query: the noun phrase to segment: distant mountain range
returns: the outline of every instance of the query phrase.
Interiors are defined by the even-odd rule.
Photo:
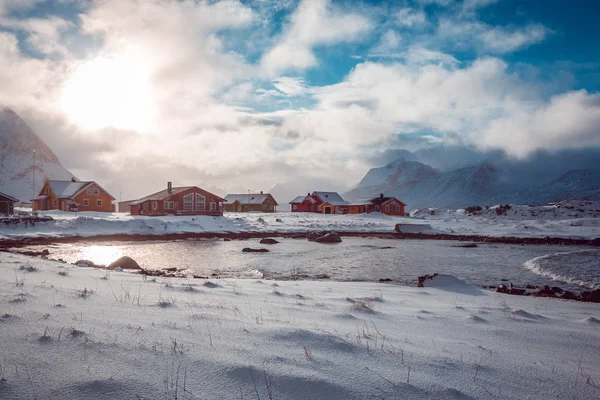
[[[0,105],[0,192],[7,194],[25,202],[29,202],[35,192],[36,196],[46,178],[69,180],[74,176],[63,167],[55,154],[19,116],[10,109]],[[33,161],[33,153],[35,149],[35,190],[33,186],[33,172],[34,168]]]
[[[349,200],[375,196],[381,193],[398,197],[411,209],[427,207],[463,207],[473,205],[491,205],[507,203],[516,204],[545,204],[549,202],[569,199],[588,200],[600,200],[600,161],[596,168],[570,169],[574,163],[565,160],[564,154],[547,155],[543,154],[526,161],[504,160],[493,159],[476,165],[443,171],[418,161],[413,157],[403,157],[383,167],[371,169],[355,188],[346,193],[344,197]]]

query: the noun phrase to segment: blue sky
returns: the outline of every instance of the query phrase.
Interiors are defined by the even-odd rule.
[[[185,171],[182,184],[199,178],[220,187],[241,185],[264,188],[279,182],[333,180],[326,171],[338,171],[337,183],[349,186],[358,181],[369,167],[376,166],[377,155],[401,148],[415,149],[431,146],[463,146],[479,151],[499,150],[520,160],[535,152],[600,147],[600,28],[596,22],[600,9],[596,1],[436,0],[391,1],[269,0],[174,1],[102,0],[0,0],[0,83],[5,89],[0,100],[26,117],[68,167],[88,177],[100,168],[112,185],[125,185],[113,177],[122,173],[113,161],[127,159],[130,164],[143,165],[147,159],[161,160],[147,168],[159,168],[151,175],[166,179],[176,171]],[[153,181],[139,175],[131,191],[140,192]],[[83,157],[68,150],[76,145],[92,153]],[[134,151],[116,145],[122,139],[135,144]]]

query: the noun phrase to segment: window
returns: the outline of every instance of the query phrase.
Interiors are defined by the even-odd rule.
[[[292,207],[293,210],[296,210],[297,209],[297,205],[294,204]]]
[[[52,202],[52,207],[55,208],[57,207],[57,201],[55,198]]]
[[[263,210],[267,210],[268,209],[268,205],[267,204],[263,204],[262,206]]]
[[[99,195],[99,188],[93,188],[93,194],[95,195]]]
[[[102,207],[103,203],[104,202],[100,199],[98,199],[96,203],[97,205],[97,207]]]
[[[83,207],[88,207],[89,205],[89,200],[87,199],[83,199]]]
[[[210,211],[216,211],[216,203],[212,201],[210,203]]]
[[[45,190],[45,194],[48,195],[50,194],[50,189],[48,186]]]
[[[152,210],[157,210],[158,208],[158,203],[157,201],[153,201],[152,204]]]
[[[187,194],[189,195],[184,196],[184,205],[183,210],[186,211],[192,211],[193,209],[193,193]]]
[[[197,193],[196,194],[196,205],[195,210],[198,211],[205,211],[205,197]]]
[[[92,188],[88,188],[86,193],[88,194],[86,195],[91,195],[93,194],[93,190]]]
[[[385,207],[385,212],[390,212],[390,207],[391,206],[387,205]]]
[[[174,202],[172,201],[166,201],[165,204],[165,209],[168,210],[173,210],[174,208]]]
[[[400,212],[400,205],[396,205],[396,212]]]

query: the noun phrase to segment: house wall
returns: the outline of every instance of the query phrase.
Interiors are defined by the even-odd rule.
[[[308,200],[306,200],[300,203],[291,203],[291,211],[294,212],[315,212],[312,207],[313,204]],[[295,206],[296,208],[293,207]]]
[[[5,197],[0,195],[0,214],[5,214],[10,215],[14,214],[14,201]]]
[[[107,212],[111,212],[115,209],[112,204],[112,197],[98,185],[93,184],[83,189],[82,192],[75,196],[72,200],[79,204],[78,209],[80,211]],[[93,194],[93,188],[99,188],[99,194]],[[88,206],[84,205],[84,200],[88,200]],[[88,194],[88,189],[92,189],[91,192],[92,194]],[[96,202],[101,199],[101,206]]]
[[[163,200],[148,200],[139,204],[131,205],[131,215],[149,215],[153,216],[164,215],[209,215],[216,216],[223,215],[223,199],[211,193],[199,188],[190,188],[190,189],[171,195]],[[190,193],[194,194],[192,210],[184,210],[184,197]],[[196,210],[196,195],[202,195],[205,199],[205,207],[204,211]],[[174,202],[174,209],[166,209],[164,203],[168,201]],[[215,210],[211,211],[210,206],[211,201],[215,203]],[[152,204],[153,201],[157,202],[156,209],[153,209]]]
[[[272,213],[276,212],[276,202],[272,196],[268,196],[261,204],[241,204],[241,208],[238,199],[232,203],[225,203],[225,211],[230,212],[259,212]]]
[[[33,211],[38,211],[57,209],[59,208],[58,200],[55,194],[52,190],[48,182],[45,182],[40,191],[38,195],[46,195],[49,197],[43,200],[34,200],[32,207]],[[47,195],[47,189],[49,189]]]
[[[394,199],[392,199],[382,204],[379,211],[387,215],[402,216],[406,215],[405,214],[405,205],[400,202]]]

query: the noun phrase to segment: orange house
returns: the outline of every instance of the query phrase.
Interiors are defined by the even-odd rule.
[[[116,199],[94,181],[88,181],[84,182],[73,179],[69,181],[51,180],[46,180],[37,196],[33,201],[33,211],[40,211],[51,210],[74,211],[114,212],[115,208],[113,201]]]

